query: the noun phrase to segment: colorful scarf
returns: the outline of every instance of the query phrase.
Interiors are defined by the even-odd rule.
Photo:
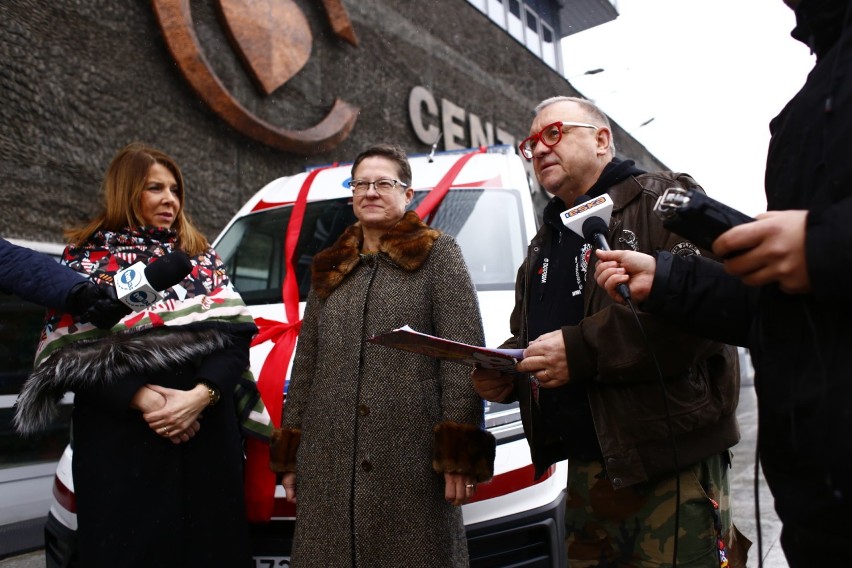
[[[27,434],[46,427],[56,415],[56,402],[66,392],[99,381],[115,381],[129,373],[143,373],[167,369],[174,365],[185,363],[227,346],[227,333],[253,335],[257,332],[252,316],[226,274],[224,264],[213,249],[191,258],[192,270],[182,282],[163,292],[163,300],[141,312],[130,312],[110,330],[102,330],[67,313],[49,311],[36,354],[35,369],[26,382],[18,400],[15,423],[19,432]],[[100,286],[113,286],[114,274],[138,262],[148,263],[176,249],[177,236],[174,230],[145,228],[137,230],[98,231],[82,247],[67,247],[60,262],[85,275]],[[262,402],[253,376],[248,368],[238,382],[235,394],[237,410],[245,434],[268,441],[272,428],[271,419]]]

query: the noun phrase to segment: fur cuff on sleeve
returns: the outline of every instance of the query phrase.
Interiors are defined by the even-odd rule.
[[[297,429],[281,428],[277,428],[273,430],[270,442],[270,467],[274,473],[296,473],[296,456],[301,437],[301,431]]]
[[[433,469],[438,473],[459,473],[472,476],[478,482],[488,481],[492,478],[496,447],[496,441],[492,434],[474,425],[447,421],[439,424],[434,428]]]

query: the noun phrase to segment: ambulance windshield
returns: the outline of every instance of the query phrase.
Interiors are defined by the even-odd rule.
[[[516,191],[490,188],[485,189],[454,189],[449,192],[432,219],[431,225],[453,236],[459,243],[477,290],[513,290],[517,268],[525,256],[527,239],[521,215],[520,197]],[[282,283],[285,275],[284,241],[292,207],[286,206],[261,211],[245,216],[233,224],[217,243],[216,248],[226,265],[235,286],[249,305],[280,303]],[[352,212],[351,198],[308,202],[293,260],[301,301],[305,300],[310,287],[310,265],[315,254],[334,243],[344,229],[356,220]],[[418,192],[409,208],[415,208],[428,192]]]

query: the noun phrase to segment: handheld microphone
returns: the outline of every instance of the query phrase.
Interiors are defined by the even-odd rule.
[[[589,240],[584,233],[583,229],[583,225],[586,220],[590,218],[598,218],[604,223],[604,230],[603,234],[606,235],[606,226],[608,226],[614,204],[610,196],[605,194],[594,198],[587,195],[582,195],[576,198],[574,206],[559,214],[564,225],[578,235]],[[605,250],[609,250],[609,246],[605,247],[597,247]]]
[[[141,262],[137,262],[129,267],[118,272],[115,277],[114,284],[117,297],[124,305],[134,311],[141,311],[162,300],[160,292],[181,282],[192,269],[191,261],[184,251],[175,251],[161,257],[147,265]]]
[[[88,308],[81,316],[81,321],[89,321],[98,328],[109,329],[132,311],[141,311],[163,299],[160,292],[181,282],[192,271],[192,263],[184,251],[175,251],[159,258],[146,266],[141,261],[117,273],[114,280],[114,287],[103,288],[90,284],[97,292]]]
[[[593,198],[587,195],[577,197],[573,207],[563,212],[560,216],[564,225],[592,244],[595,248],[608,251],[612,249],[607,242],[608,225],[613,207],[613,200],[606,194]],[[626,284],[622,283],[617,285],[616,290],[627,302],[630,298],[630,291]]]

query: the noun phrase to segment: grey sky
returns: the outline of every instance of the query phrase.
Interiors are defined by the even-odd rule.
[[[769,138],[768,123],[799,89],[815,61],[808,48],[788,35],[796,23],[793,12],[780,0],[618,0],[619,19],[562,40],[565,75],[583,95],[596,101],[612,118],[632,134],[671,169],[691,173],[709,194],[751,215],[764,211],[763,175]],[[604,68],[603,72],[584,76],[586,70]]]

